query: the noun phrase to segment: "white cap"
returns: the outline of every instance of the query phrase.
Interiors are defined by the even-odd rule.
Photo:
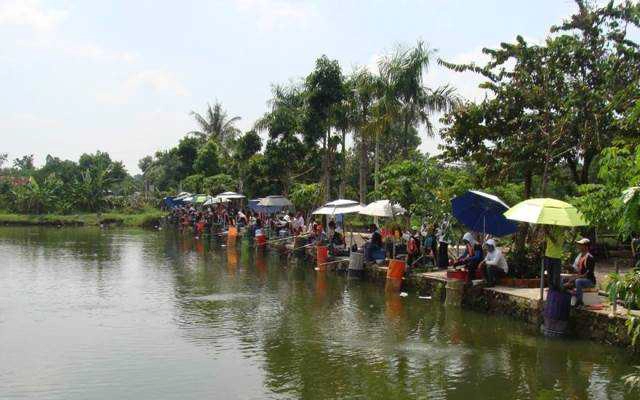
[[[496,243],[494,239],[489,239],[484,243],[487,245],[495,247],[496,245]]]
[[[582,245],[586,244],[590,244],[590,240],[587,238],[582,238],[576,241],[577,244],[582,244]]]
[[[471,244],[475,244],[476,242],[475,238],[473,236],[470,232],[466,232],[463,236],[463,240],[468,242]]]

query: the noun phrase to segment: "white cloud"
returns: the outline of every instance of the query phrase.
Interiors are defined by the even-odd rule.
[[[237,8],[245,12],[254,14],[258,21],[258,26],[265,30],[273,30],[282,28],[293,23],[300,24],[305,24],[312,17],[317,14],[315,8],[310,3],[280,0],[234,0]]]
[[[33,39],[23,40],[18,40],[14,43],[19,46],[57,52],[61,53],[67,56],[95,61],[118,62],[130,64],[138,61],[139,57],[137,54],[126,51],[118,51],[106,48],[94,43],[81,43],[69,41],[60,38],[53,35],[46,37],[41,36]]]
[[[104,103],[124,104],[130,99],[145,89],[149,89],[158,94],[162,93],[166,93],[177,96],[185,96],[190,95],[188,91],[174,74],[168,71],[160,69],[148,69],[133,74],[126,79],[121,85],[117,86],[115,90],[100,92],[96,95],[97,100]]]
[[[49,30],[54,28],[66,18],[68,14],[67,10],[47,10],[36,0],[16,0],[12,1],[8,1],[0,5],[0,25],[8,25],[27,26],[39,31]]]

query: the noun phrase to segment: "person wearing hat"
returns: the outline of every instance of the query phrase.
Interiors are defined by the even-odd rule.
[[[483,259],[483,252],[481,244],[476,240],[472,233],[466,232],[463,236],[462,241],[465,246],[465,250],[462,255],[455,261],[451,260],[450,265],[455,266],[464,265],[467,271],[467,277],[466,281],[469,285],[475,277],[475,274],[478,266]]]
[[[573,269],[577,274],[570,278],[567,283],[564,284],[566,289],[575,288],[577,301],[575,306],[579,306],[583,304],[583,290],[586,288],[592,288],[596,286],[595,269],[595,260],[593,256],[590,252],[590,240],[586,238],[582,238],[576,241],[580,251],[576,257],[573,264]]]
[[[490,287],[495,286],[499,278],[505,276],[508,272],[508,265],[505,257],[497,247],[494,239],[490,239],[485,242],[486,256],[484,260],[480,263],[480,267],[484,267],[485,277],[487,282],[487,286]]]

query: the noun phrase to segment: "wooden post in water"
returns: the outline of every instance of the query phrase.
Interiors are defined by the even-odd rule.
[[[614,300],[613,298],[612,310],[611,314],[609,316],[610,318],[614,318],[616,316],[617,312],[617,293],[616,292],[616,297]],[[615,273],[617,274],[620,272],[619,271],[618,260],[614,261],[615,269]]]

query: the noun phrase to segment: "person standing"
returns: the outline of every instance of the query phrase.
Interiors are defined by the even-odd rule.
[[[448,241],[447,234],[448,224],[443,223],[438,229],[435,235],[437,239],[438,243],[437,260],[437,265],[439,269],[447,269],[449,263],[448,246],[449,242]]]
[[[563,237],[561,229],[558,227],[552,227],[544,226],[543,230],[545,235],[545,244],[544,266],[548,276],[549,282],[549,286],[551,289],[560,290],[562,289],[561,275],[561,261],[563,254]]]

